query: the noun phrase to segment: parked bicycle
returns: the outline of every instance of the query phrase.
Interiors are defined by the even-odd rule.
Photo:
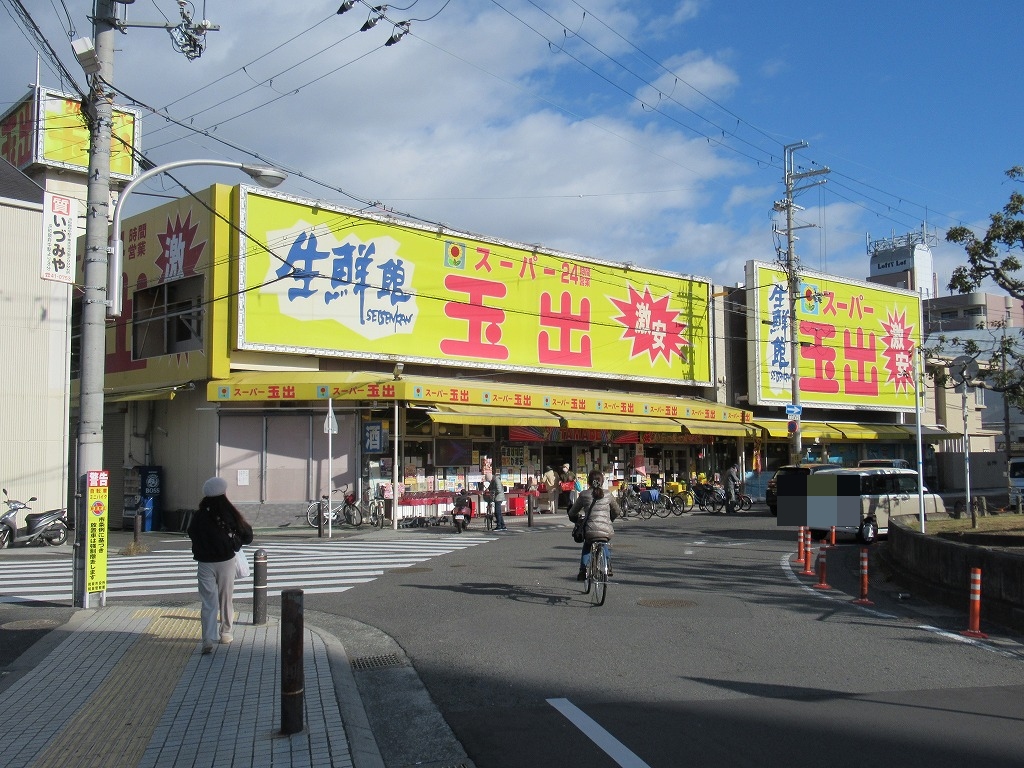
[[[726,503],[725,492],[723,488],[705,483],[699,483],[694,485],[693,492],[695,503],[703,512],[716,513],[724,509]]]
[[[321,519],[325,522],[329,520],[332,526],[342,522],[355,527],[360,527],[364,521],[369,521],[372,527],[381,528],[384,522],[384,505],[382,500],[369,499],[369,489],[364,489],[362,501],[357,503],[355,494],[348,491],[350,486],[346,485],[341,488],[332,490],[331,494],[342,494],[342,500],[336,503],[332,502],[328,495],[321,496],[320,500],[311,502],[307,509],[307,522],[313,527],[319,527]]]

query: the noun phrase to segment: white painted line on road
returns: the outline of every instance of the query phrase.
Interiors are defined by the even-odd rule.
[[[547,702],[565,717],[619,765],[623,768],[650,768],[650,766],[629,750],[595,721],[564,697],[556,699],[547,699]]]
[[[790,553],[782,556],[780,563],[786,576],[804,591],[817,597],[841,603],[878,618],[890,620],[898,620],[898,615],[888,613],[853,603],[849,595],[842,593],[827,593],[813,588],[802,582],[793,571]],[[926,624],[916,624],[911,627],[951,640],[976,647],[1002,656],[1019,660],[1023,658],[1020,653],[1005,650],[984,642]]]

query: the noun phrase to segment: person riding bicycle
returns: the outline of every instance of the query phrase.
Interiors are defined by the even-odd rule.
[[[740,480],[738,466],[735,462],[728,470],[725,483],[726,501],[726,509],[727,513],[733,513],[737,510],[740,490]]]
[[[585,579],[590,557],[591,546],[594,540],[610,540],[614,532],[612,521],[621,516],[621,510],[616,500],[604,488],[604,475],[598,470],[593,470],[588,475],[588,488],[582,491],[568,512],[569,519],[575,523],[582,514],[585,520],[583,548],[577,580],[581,582]],[[609,576],[611,575],[610,560],[610,553],[606,547],[606,558],[609,564]]]

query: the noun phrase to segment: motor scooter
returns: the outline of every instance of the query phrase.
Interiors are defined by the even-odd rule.
[[[67,509],[59,508],[40,513],[32,513],[25,516],[25,527],[18,529],[17,516],[20,511],[31,509],[27,503],[10,498],[5,487],[3,493],[7,511],[0,515],[0,549],[16,545],[28,545],[36,542],[58,547],[67,541],[68,532]],[[36,501],[36,497],[32,496],[27,502]]]

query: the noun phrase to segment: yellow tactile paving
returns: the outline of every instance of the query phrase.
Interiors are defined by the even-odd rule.
[[[128,650],[85,705],[32,764],[33,768],[107,768],[114,765],[128,768],[137,765],[144,752],[191,655],[197,652],[196,644],[201,638],[199,612],[194,610],[150,608],[135,612],[138,618],[153,617],[144,635]]]

